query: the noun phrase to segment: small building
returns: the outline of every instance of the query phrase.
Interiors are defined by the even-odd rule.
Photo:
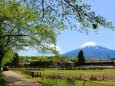
[[[63,68],[72,69],[74,66],[74,62],[66,60],[62,62],[61,63],[61,68]]]

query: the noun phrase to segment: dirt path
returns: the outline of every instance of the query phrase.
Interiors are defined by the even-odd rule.
[[[6,81],[5,86],[43,86],[37,82],[30,79],[24,77],[19,74],[16,73],[12,71],[6,71],[2,74],[4,74],[5,80]]]

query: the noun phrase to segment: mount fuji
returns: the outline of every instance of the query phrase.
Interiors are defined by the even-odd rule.
[[[94,42],[86,42],[86,43],[82,45],[77,49],[70,51],[64,54],[62,54],[62,56],[73,57],[77,57],[80,50],[83,50],[84,54],[85,57],[92,58],[115,58],[115,50],[113,50],[100,46]]]

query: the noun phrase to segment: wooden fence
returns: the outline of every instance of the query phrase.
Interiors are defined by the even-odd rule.
[[[62,79],[67,81],[67,86],[78,86],[76,85],[75,85],[75,81],[80,80],[82,81],[82,85],[81,86],[114,86],[112,85],[108,85],[95,82],[88,80],[84,80],[82,79],[69,76],[70,77],[66,76],[65,77],[60,75],[60,74],[55,73],[51,74],[47,74],[40,72],[34,72],[30,70],[21,70],[23,74],[26,74],[32,77],[33,78],[38,77],[44,79],[50,79],[48,78],[55,80],[55,83],[53,83],[54,84],[53,85],[52,84],[52,83],[48,83],[51,85],[49,86],[52,86],[54,85],[55,84],[55,86],[57,86],[56,83],[57,85],[56,81],[57,83],[57,80]],[[89,85],[89,84],[90,84],[91,85]]]

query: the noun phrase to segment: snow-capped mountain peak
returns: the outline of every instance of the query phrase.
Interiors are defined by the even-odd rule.
[[[90,47],[94,47],[98,45],[97,43],[93,42],[86,42],[86,43],[80,46],[80,48]]]
[[[86,57],[91,58],[108,58],[109,55],[109,58],[115,58],[115,50],[113,50],[103,47],[99,45],[94,42],[87,42],[81,46],[77,49],[75,49],[64,54],[61,56],[73,57],[77,57],[80,50],[82,49],[85,57],[88,58]]]

